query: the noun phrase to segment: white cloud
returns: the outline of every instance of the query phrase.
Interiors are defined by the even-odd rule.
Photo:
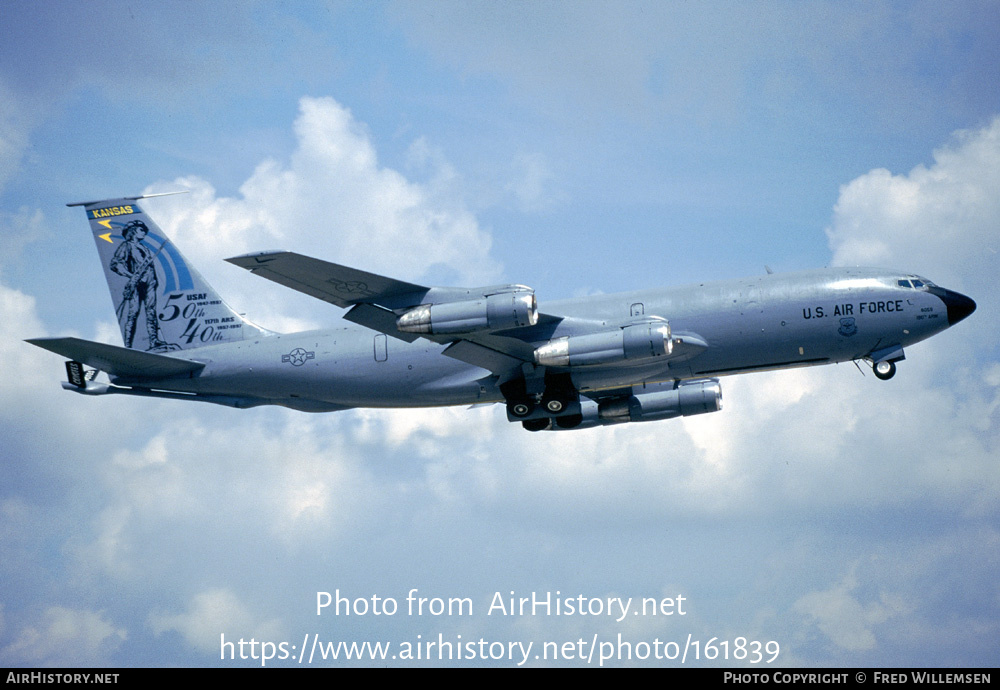
[[[15,341],[23,338],[36,337],[46,332],[36,315],[34,298],[0,283],[0,316],[4,317],[0,325],[2,337],[0,345],[5,363],[10,363],[12,359],[20,364],[25,363],[24,359],[35,352]]]
[[[490,255],[491,238],[459,200],[454,173],[446,162],[427,156],[417,156],[437,171],[428,184],[414,183],[395,170],[380,166],[369,132],[347,109],[331,98],[302,98],[295,126],[297,145],[287,164],[273,159],[262,162],[240,189],[241,198],[218,197],[209,183],[195,177],[179,178],[171,184],[156,184],[149,189],[188,187],[194,194],[145,202],[147,209],[200,271],[226,296],[235,292],[234,303],[254,303],[249,316],[276,330],[293,330],[314,318],[295,313],[287,289],[234,278],[237,269],[218,267],[220,259],[252,251],[287,248],[318,258],[408,280],[417,280],[430,270],[445,266],[464,285],[484,285],[499,282],[502,268]],[[332,319],[341,313],[323,305]],[[416,147],[426,151],[426,143]]]
[[[704,523],[729,531],[755,521],[765,541],[791,521],[855,520],[859,509],[890,514],[942,511],[970,522],[994,515],[1000,490],[995,458],[1000,364],[988,361],[981,376],[936,339],[913,350],[889,384],[862,377],[849,365],[723,379],[727,408],[713,415],[575,432],[530,434],[507,422],[501,408],[355,411],[319,416],[272,409],[241,411],[169,401],[81,398],[58,390],[58,358],[17,341],[44,333],[31,296],[0,285],[0,347],[8,383],[0,392],[10,433],[40,486],[54,476],[72,499],[49,511],[15,485],[3,507],[62,554],[54,565],[23,548],[11,531],[3,534],[30,569],[90,592],[123,591],[132,616],[156,589],[158,609],[145,617],[155,635],[176,631],[188,644],[215,656],[220,634],[272,636],[308,616],[302,593],[343,583],[359,591],[408,586],[487,590],[525,582],[537,588],[575,579],[593,596],[634,585],[636,575],[617,571],[650,562],[657,591],[666,576],[683,588],[694,582],[751,619],[761,612],[715,572],[737,546],[704,530]],[[306,99],[296,128],[300,145],[287,163],[263,162],[238,198],[219,198],[207,181],[186,177],[195,194],[150,201],[148,206],[199,267],[233,254],[297,241],[297,250],[411,279],[440,261],[462,272],[469,257],[471,283],[495,270],[486,235],[447,191],[454,174],[428,153],[422,161],[443,172],[434,184],[418,185],[378,164],[370,138],[348,112],[330,99]],[[882,626],[903,616],[894,586],[873,594],[849,576],[831,586],[827,573],[770,597],[766,605],[803,614],[842,649],[861,651],[878,647]],[[914,189],[891,195],[892,179],[872,175],[869,204],[838,204],[832,243],[847,256],[854,227],[905,249],[910,236],[897,235],[892,216],[872,213],[880,189],[916,222],[927,202],[924,190],[944,173],[936,167],[902,180]],[[113,651],[125,633],[106,615],[56,608],[41,624],[4,607],[9,654],[48,663],[59,620],[77,621],[77,631]],[[264,313],[287,314],[287,291],[223,264],[255,304],[268,289],[275,295]],[[986,138],[972,135],[938,166],[959,171]],[[970,258],[975,242],[954,218],[951,245]],[[799,548],[753,543],[783,563],[798,556]],[[342,234],[367,221],[375,252]],[[957,213],[964,207],[945,198],[968,187],[945,187],[932,206]],[[437,234],[461,248],[416,251]],[[528,621],[549,632],[563,632],[562,621]],[[771,575],[765,567],[739,571],[762,580]],[[829,533],[813,525],[805,527],[826,546]],[[981,317],[979,312],[954,330],[960,336]],[[36,598],[48,605],[53,594],[40,588]],[[323,194],[338,179],[345,189]],[[728,611],[718,619],[737,628]],[[391,268],[402,261],[410,277]],[[953,556],[968,561],[968,548]]]
[[[45,218],[41,210],[23,207],[15,213],[0,212],[0,263],[9,263],[20,257],[25,246],[38,239],[45,233]],[[0,180],[0,188],[2,188],[2,180]]]
[[[977,301],[977,311],[950,331],[912,349],[913,356],[899,367],[903,389],[893,392],[909,401],[893,410],[888,399],[877,409],[886,424],[906,425],[915,410],[933,410],[936,433],[927,439],[917,430],[906,438],[925,438],[921,443],[889,442],[889,432],[883,433],[882,448],[907,449],[917,461],[914,481],[948,490],[964,484],[968,493],[962,504],[978,512],[997,494],[998,479],[990,453],[1000,433],[997,415],[997,385],[991,374],[999,367],[995,346],[995,324],[1000,317],[996,271],[1000,237],[1000,116],[979,129],[956,132],[951,142],[935,151],[932,166],[918,166],[905,175],[894,175],[886,170],[874,170],[843,186],[827,233],[836,264],[888,264],[902,270],[918,272],[946,287],[963,291]]]
[[[550,191],[554,178],[546,157],[539,153],[522,153],[515,157],[513,164],[513,178],[506,186],[507,191],[514,195],[518,209],[529,212],[535,212],[546,209],[562,199]]]
[[[187,642],[207,655],[215,656],[220,653],[221,635],[225,635],[226,641],[236,643],[235,654],[240,655],[239,641],[241,637],[249,642],[253,638],[259,641],[279,640],[283,638],[281,627],[277,620],[260,620],[231,590],[220,588],[197,593],[189,602],[185,610],[179,614],[153,613],[149,616],[149,625],[157,636],[169,631],[179,632]],[[260,654],[259,646],[255,653]]]
[[[37,316],[35,298],[0,282],[0,375],[5,380],[0,389],[0,417],[38,414],[50,409],[49,404],[50,396],[36,396],[38,381],[34,372],[58,369],[54,367],[49,368],[58,361],[42,350],[24,342],[25,339],[45,336],[47,331]]]
[[[127,637],[126,630],[107,620],[105,613],[59,606],[50,606],[43,612],[39,621],[20,630],[13,642],[0,651],[0,656],[11,663],[45,666],[90,666],[110,664],[111,655],[124,643]]]
[[[794,610],[807,616],[837,646],[849,651],[870,650],[876,646],[875,628],[905,611],[899,597],[884,593],[878,599],[862,603],[853,593],[857,587],[857,579],[853,571],[846,575],[843,580],[827,590],[810,592],[796,601]]]
[[[969,289],[995,290],[994,276],[1000,250],[1000,121],[998,116],[986,127],[956,133],[952,142],[934,152],[934,163],[928,167],[921,164],[905,175],[895,175],[884,169],[873,170],[843,186],[835,208],[833,222],[827,233],[835,265],[867,264],[883,265],[923,273],[940,284],[948,281]]]

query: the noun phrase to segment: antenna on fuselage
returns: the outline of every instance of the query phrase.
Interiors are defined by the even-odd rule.
[[[191,189],[184,189],[173,191],[156,193],[127,197],[125,197],[121,200],[128,201],[138,201],[136,200],[165,196],[179,194],[189,193]],[[78,202],[68,203],[65,205],[69,207],[83,206],[101,203],[100,199],[99,201]]]

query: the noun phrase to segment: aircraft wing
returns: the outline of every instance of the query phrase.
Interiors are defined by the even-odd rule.
[[[524,285],[507,285],[478,288],[447,288],[422,286],[290,252],[277,251],[255,253],[231,258],[227,261],[275,282],[349,310],[345,319],[408,342],[422,337],[446,346],[444,355],[492,371],[503,382],[523,375],[524,365],[545,365],[538,358],[535,343],[549,340],[557,330],[583,334],[602,330],[608,335],[621,332],[603,323],[539,313],[535,304],[534,291]],[[695,333],[673,340],[679,351],[666,355],[672,359],[687,359],[708,347]],[[602,349],[605,345],[595,340],[591,345]]]
[[[408,342],[416,340],[419,336],[399,331],[396,327],[396,315],[389,306],[410,306],[418,304],[429,288],[287,251],[253,253],[226,259],[231,263],[272,281],[343,308],[352,308],[344,318]]]
[[[158,379],[186,375],[205,367],[204,363],[71,337],[27,339],[29,343],[100,370],[117,377]]]
[[[397,321],[400,311],[430,302],[448,302],[482,298],[481,292],[459,288],[433,288],[398,280],[291,252],[275,251],[249,254],[226,259],[231,263],[267,279],[349,310],[345,315],[345,319],[408,342],[421,337],[443,344],[450,344],[444,354],[505,376],[527,362],[533,362],[534,348],[518,336],[517,329],[503,329],[450,334],[409,332],[398,330]],[[541,323],[558,323],[559,317],[542,315]]]
[[[419,303],[420,298],[428,292],[429,288],[287,251],[253,253],[226,259],[230,263],[246,269],[255,274],[340,307],[347,308],[361,303],[378,304],[405,302],[407,306]]]

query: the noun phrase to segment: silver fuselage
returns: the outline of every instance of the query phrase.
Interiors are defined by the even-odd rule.
[[[650,382],[706,378],[741,373],[857,360],[907,347],[951,326],[943,289],[897,284],[904,273],[877,269],[837,268],[596,296],[540,304],[541,312],[570,318],[545,335],[550,338],[578,334],[580,320],[614,326],[639,315],[665,317],[675,337],[693,336],[708,345],[694,356],[629,366],[623,364],[567,369],[580,393]],[[488,370],[442,355],[445,346],[421,338],[408,343],[345,321],[341,327],[282,335],[272,335],[193,349],[176,354],[207,365],[189,378],[141,382],[141,388],[230,397],[238,407],[269,403],[313,411],[360,407],[416,407],[499,402],[503,400],[495,377]],[[111,382],[130,386],[135,383],[121,377]]]

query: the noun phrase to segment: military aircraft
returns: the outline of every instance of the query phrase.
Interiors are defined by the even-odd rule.
[[[87,213],[121,328],[124,347],[69,337],[31,339],[27,342],[67,357],[65,388],[87,395],[120,394],[210,402],[240,408],[271,404],[313,413],[360,407],[413,407],[505,403],[508,419],[531,431],[577,429],[627,422],[649,421],[719,411],[722,403],[720,377],[733,374],[861,360],[868,362],[879,379],[891,379],[907,347],[958,323],[976,309],[975,301],[914,274],[870,268],[834,268],[674,287],[557,301],[539,307],[533,289],[517,284],[473,288],[427,287],[285,251],[252,253],[227,260],[255,274],[347,310],[336,328],[287,334],[271,333],[232,310],[187,261],[137,203],[149,195],[78,203]]]

